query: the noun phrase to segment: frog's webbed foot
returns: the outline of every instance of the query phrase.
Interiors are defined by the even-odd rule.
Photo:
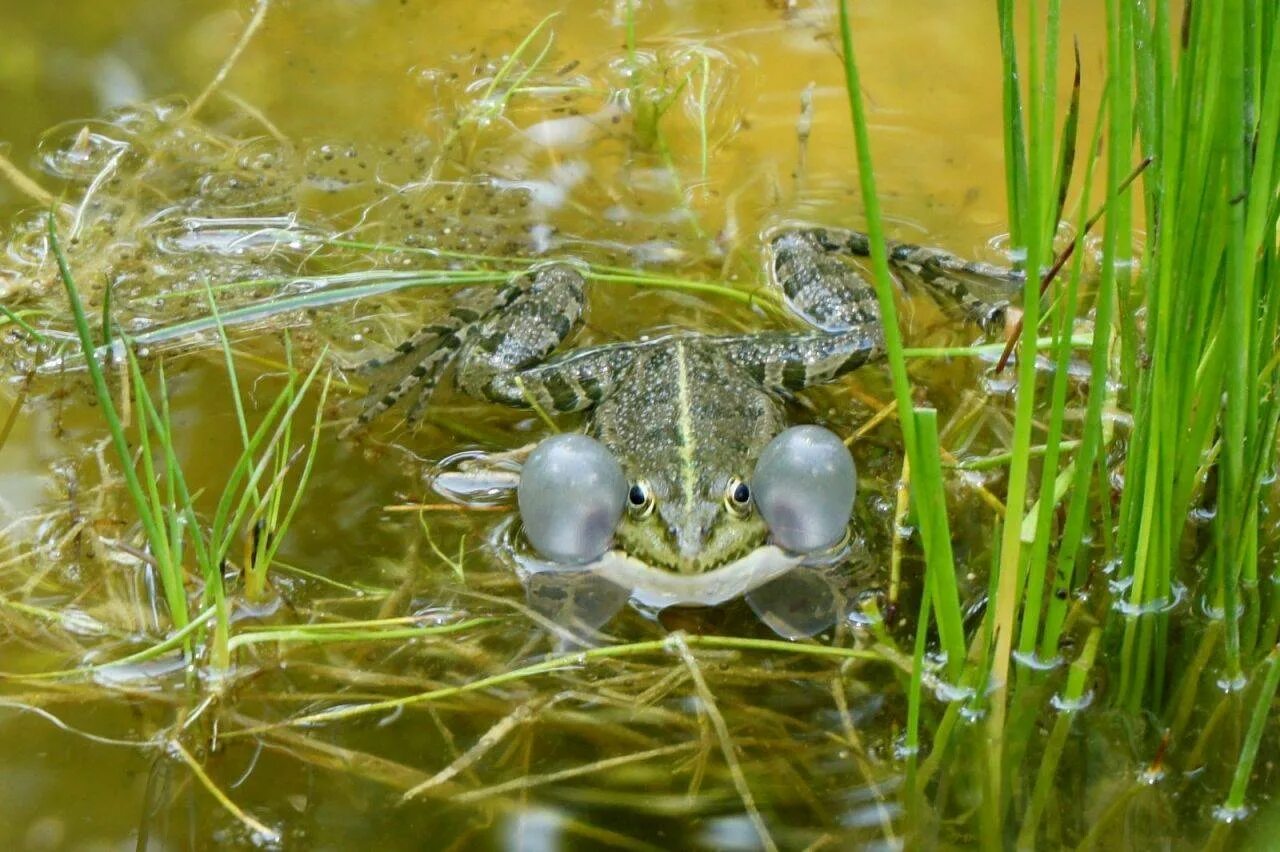
[[[358,372],[374,376],[355,419],[342,433],[343,438],[360,429],[404,399],[408,399],[416,412],[424,398],[428,398],[464,339],[469,313],[466,309],[456,309],[439,322],[424,326],[411,337],[399,344],[390,356],[369,361],[359,367]]]

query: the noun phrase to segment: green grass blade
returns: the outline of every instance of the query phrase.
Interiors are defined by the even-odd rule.
[[[148,496],[139,480],[125,431],[101,368],[94,354],[96,349],[76,284],[58,235],[56,217],[52,211],[48,214],[47,231],[50,246],[55,256],[61,280],[68,297],[76,331],[95,394],[108,427],[129,495],[142,524],[148,541],[154,552],[158,548],[162,553],[167,545],[162,519],[154,515]],[[184,598],[170,600],[170,616],[179,629],[190,621]]]

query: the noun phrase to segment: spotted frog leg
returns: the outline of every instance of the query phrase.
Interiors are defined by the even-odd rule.
[[[953,306],[963,319],[974,322],[989,333],[1003,324],[1009,298],[1021,292],[1024,280],[1023,272],[1005,266],[968,260],[940,249],[890,241],[886,247],[891,268],[907,284],[919,284],[942,307]],[[829,300],[840,297],[834,291],[842,287],[860,290],[853,298],[858,303],[874,300],[874,292],[857,271],[847,263],[847,258],[870,258],[870,238],[862,232],[843,229],[810,228],[781,231],[770,240],[771,273],[790,301],[812,312],[830,311]]]
[[[771,281],[781,292],[789,309],[814,330],[810,331],[771,331],[717,338],[726,356],[773,393],[787,394],[830,381],[885,356],[882,321],[874,289],[850,259],[870,256],[869,237],[857,231],[813,228],[779,231],[769,240],[767,264]],[[969,261],[941,250],[902,243],[888,244],[890,266],[903,280],[920,284],[941,306],[953,306],[962,316],[990,332],[1003,324],[1009,296],[1022,289],[1023,273],[1000,266]]]
[[[520,408],[536,404],[553,413],[579,411],[591,406],[609,392],[633,359],[632,344],[611,344],[572,351],[548,361],[548,357],[578,325],[584,305],[584,281],[580,273],[569,265],[557,264],[533,270],[496,289],[477,294],[453,308],[444,319],[425,326],[404,342],[387,358],[370,361],[360,369],[386,377],[373,384],[347,434],[360,428],[403,401],[410,405],[405,419],[411,426],[422,417],[431,394],[449,366],[455,365],[455,384],[469,395]]]

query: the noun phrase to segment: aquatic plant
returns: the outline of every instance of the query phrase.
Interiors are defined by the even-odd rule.
[[[613,24],[623,46],[602,71],[554,73],[568,21],[539,11],[510,33],[510,50],[451,57],[428,131],[386,147],[294,142],[232,98],[227,63],[190,109],[164,101],[51,131],[40,152],[63,192],[50,192],[1,159],[41,211],[16,220],[6,263],[20,270],[0,312],[13,379],[0,451],[33,401],[58,399],[76,456],[41,508],[0,528],[0,638],[6,650],[0,707],[76,736],[77,747],[126,750],[146,783],[129,837],[141,847],[197,832],[235,846],[308,839],[344,808],[363,815],[352,834],[418,847],[423,824],[459,847],[542,824],[580,843],[635,849],[729,842],[769,849],[879,844],[1043,848],[1206,836],[1223,848],[1256,829],[1245,819],[1273,782],[1280,609],[1275,605],[1276,263],[1280,57],[1276,12],[1237,0],[1211,5],[1107,0],[1106,80],[1095,105],[1086,66],[1067,82],[1058,0],[1001,1],[992,31],[1001,43],[1010,254],[1028,269],[1024,311],[1012,341],[909,346],[913,306],[889,277],[882,243],[901,202],[878,186],[870,150],[879,130],[856,63],[866,45],[841,2],[839,31],[862,203],[834,188],[850,223],[870,231],[877,297],[888,323],[889,371],[812,393],[812,415],[848,432],[862,471],[859,521],[887,562],[885,588],[850,603],[849,619],[816,642],[763,640],[740,611],[705,616],[728,635],[686,634],[687,615],[628,612],[588,637],[526,605],[518,579],[492,554],[491,522],[506,506],[421,497],[420,461],[467,446],[502,450],[568,424],[481,411],[446,397],[412,440],[390,428],[353,442],[331,439],[350,414],[332,400],[362,394],[366,376],[348,368],[437,313],[451,289],[496,285],[561,250],[578,255],[602,307],[586,334],[601,338],[668,325],[744,330],[781,316],[737,230],[734,205],[776,208],[776,180],[717,170],[740,113],[720,94],[737,69],[723,39],[648,33],[657,5],[620,0]],[[499,169],[531,158],[519,121],[629,103],[608,155],[619,170],[574,199],[590,231],[548,236],[563,219],[519,204],[555,186]],[[224,415],[231,450],[218,457],[192,442],[189,413]],[[651,235],[606,206],[637,198],[663,210]],[[1004,394],[945,392],[949,361]],[[260,1],[233,53],[242,54],[271,4]],[[815,99],[806,91],[798,134],[803,153]],[[786,28],[808,26],[830,62],[823,28],[787,17]],[[224,99],[237,108],[217,121],[199,119]]]
[[[1070,720],[1086,695],[1090,668],[1099,660],[1114,672],[1108,703],[1160,721],[1146,735],[1154,767],[1171,759],[1161,743],[1182,741],[1197,698],[1225,683],[1212,724],[1251,718],[1222,814],[1228,821],[1243,812],[1245,787],[1275,691],[1276,599],[1261,588],[1276,582],[1260,561],[1261,511],[1275,464],[1277,311],[1280,305],[1276,239],[1280,105],[1280,14],[1248,3],[1187,3],[1183,21],[1174,21],[1171,3],[1108,2],[1107,82],[1080,192],[1079,219],[1070,245],[1056,241],[1075,159],[1080,62],[1064,129],[1056,133],[1061,4],[1026,3],[1027,39],[1020,59],[1013,0],[1002,0],[999,11],[1004,80],[1006,166],[1010,231],[1030,270],[1053,270],[1027,279],[1005,518],[984,618],[965,652],[954,639],[957,606],[929,580],[951,569],[943,531],[924,523],[928,594],[921,598],[920,626],[935,621],[953,683],[971,692],[964,704],[987,717],[986,725],[965,729],[970,745],[954,742],[955,702],[936,729],[927,772],[916,772],[908,795],[924,798],[939,764],[975,777],[984,792],[977,819],[986,845],[1036,846]],[[920,439],[921,412],[911,410],[911,387],[892,332],[888,338],[917,511],[941,513],[944,496],[938,477],[918,475],[937,453]],[[841,24],[864,202],[874,248],[883,239],[846,1],[841,3]],[[1086,310],[1093,327],[1087,407],[1078,434],[1067,440],[1064,415],[1070,335]],[[1186,667],[1170,658],[1170,612],[1188,587],[1215,616]],[[1085,220],[1095,160],[1105,165],[1106,205],[1097,284],[1085,303],[1080,246],[1097,217]],[[1056,341],[1049,399],[1041,398],[1031,343],[1044,323]],[[1049,688],[1058,688],[1060,713],[1041,752],[1029,744]],[[1139,171],[1147,240],[1133,263],[1131,182]],[[1107,463],[1118,435],[1106,407],[1132,410],[1132,427],[1116,470]],[[1035,788],[1022,813],[1007,780],[1026,770],[1040,760]],[[882,311],[893,317],[891,284],[881,247],[875,264]],[[1213,539],[1197,542],[1190,516],[1200,510],[1213,517]],[[1085,610],[1098,620],[1081,643],[1063,644]],[[1030,439],[1035,418],[1048,418],[1038,470]],[[1081,558],[1111,566],[1105,575],[1081,576]],[[1073,645],[1079,651],[1066,674],[1052,662]],[[920,691],[913,685],[909,726],[920,718]],[[1052,252],[1074,260],[1058,279]],[[924,668],[927,643],[916,642],[915,667]],[[1119,514],[1111,515],[1113,480],[1119,480]],[[960,754],[984,754],[983,759],[962,765]],[[1042,279],[1051,300],[1041,309]]]

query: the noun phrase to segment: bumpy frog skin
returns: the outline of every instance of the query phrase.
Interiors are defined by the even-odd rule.
[[[626,503],[613,535],[614,549],[605,554],[584,554],[580,561],[604,570],[656,603],[714,603],[750,589],[798,564],[802,556],[771,545],[769,525],[750,498],[750,481],[763,448],[787,427],[782,400],[813,385],[826,383],[885,355],[878,303],[852,259],[870,252],[865,234],[809,227],[779,231],[768,237],[767,267],[771,281],[806,328],[718,336],[689,332],[633,342],[612,343],[552,353],[576,328],[584,306],[584,278],[567,263],[542,267],[459,307],[399,346],[390,359],[370,364],[394,376],[369,394],[352,428],[360,427],[402,401],[410,402],[407,421],[417,421],[448,364],[456,365],[455,383],[469,395],[512,406],[529,407],[532,401],[551,414],[591,410],[585,432],[603,445],[621,467],[627,486]],[[999,267],[969,262],[941,251],[904,244],[888,246],[894,271],[987,328],[1001,321],[1003,301],[985,301],[972,291],[1006,294],[1021,286],[1021,273]]]

